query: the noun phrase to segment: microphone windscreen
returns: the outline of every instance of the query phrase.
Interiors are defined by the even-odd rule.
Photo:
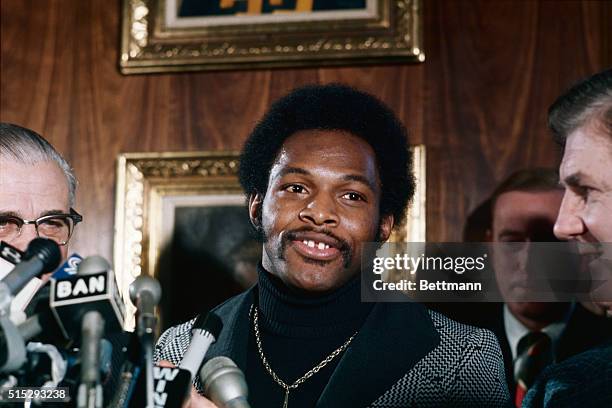
[[[200,371],[200,379],[203,386],[204,394],[219,407],[240,406],[245,408],[249,406],[247,401],[248,393],[248,389],[244,375],[234,362],[229,357],[219,356],[213,358],[203,365]]]
[[[77,275],[86,275],[93,274],[105,271],[111,270],[110,264],[102,257],[98,255],[94,255],[86,258],[81,261],[77,267]]]
[[[36,238],[29,243],[23,258],[26,259],[37,258],[42,261],[43,265],[42,273],[52,272],[54,270],[59,266],[62,258],[61,252],[57,243],[51,239],[41,238]]]
[[[216,339],[217,339],[223,327],[223,324],[220,318],[214,313],[210,312],[205,315],[200,314],[196,319],[193,326],[192,325],[192,330],[200,329],[208,332]]]

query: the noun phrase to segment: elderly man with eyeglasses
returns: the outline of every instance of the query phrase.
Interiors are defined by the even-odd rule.
[[[42,137],[31,130],[12,124],[0,123],[0,240],[24,251],[32,240],[38,236],[51,239],[59,244],[63,260],[67,257],[67,245],[74,231],[76,224],[82,221],[82,217],[73,208],[77,182],[72,170],[64,158]],[[50,273],[43,276],[43,282],[49,281]],[[32,311],[33,304],[27,310]]]

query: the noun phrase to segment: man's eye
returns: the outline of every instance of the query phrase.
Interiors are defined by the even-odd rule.
[[[8,218],[0,217],[0,230],[5,231],[11,230],[19,228],[19,224],[13,219],[12,218]]]
[[[305,192],[305,188],[303,186],[295,184],[292,184],[285,187],[284,188],[285,191],[292,193],[303,193]]]
[[[590,187],[584,186],[576,186],[575,191],[577,195],[581,197],[584,201],[587,201],[589,197],[589,193],[590,193],[592,189]]]
[[[342,197],[352,201],[365,201],[364,197],[361,195],[357,193],[353,192],[351,192],[344,194]]]
[[[39,225],[39,227],[43,227],[51,229],[57,229],[62,228],[66,226],[66,222],[62,219],[50,219],[42,221]]]

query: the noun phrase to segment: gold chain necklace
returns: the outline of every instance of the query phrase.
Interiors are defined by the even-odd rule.
[[[272,377],[275,382],[285,390],[285,394],[283,408],[288,408],[289,393],[315,374],[317,373],[337,356],[343,352],[348,346],[356,335],[356,331],[345,343],[335,350],[318,364],[290,385],[287,384],[282,380],[278,376],[272,369],[267,359],[264,354],[258,325],[258,310],[255,305],[251,305],[249,314],[253,316],[253,323],[258,353],[266,370]]]

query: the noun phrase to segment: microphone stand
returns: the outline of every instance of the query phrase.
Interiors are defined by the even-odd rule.
[[[142,343],[144,359],[146,386],[146,408],[154,408],[154,395],[153,354],[153,342],[154,330],[156,323],[156,317],[151,311],[145,310],[138,317],[138,326],[137,330]],[[140,295],[140,303],[151,304],[155,304],[149,291],[143,291]]]
[[[154,312],[155,305],[157,305],[161,296],[161,289],[158,281],[153,278],[146,276],[140,276],[130,285],[129,292],[131,301],[137,306],[138,313],[137,322],[137,334],[141,341],[144,360],[146,387],[146,408],[154,408],[154,383],[153,360],[153,338],[157,319]]]
[[[81,362],[81,383],[78,390],[77,403],[78,408],[102,408],[103,404],[102,388],[100,382],[100,371],[99,367],[100,353],[100,343],[104,329],[104,320],[100,313],[96,311],[90,311],[83,316],[82,329]]]
[[[153,338],[152,334],[148,335],[142,336],[142,344],[144,356],[145,373],[146,383],[146,408],[154,408],[154,387],[153,364]]]

